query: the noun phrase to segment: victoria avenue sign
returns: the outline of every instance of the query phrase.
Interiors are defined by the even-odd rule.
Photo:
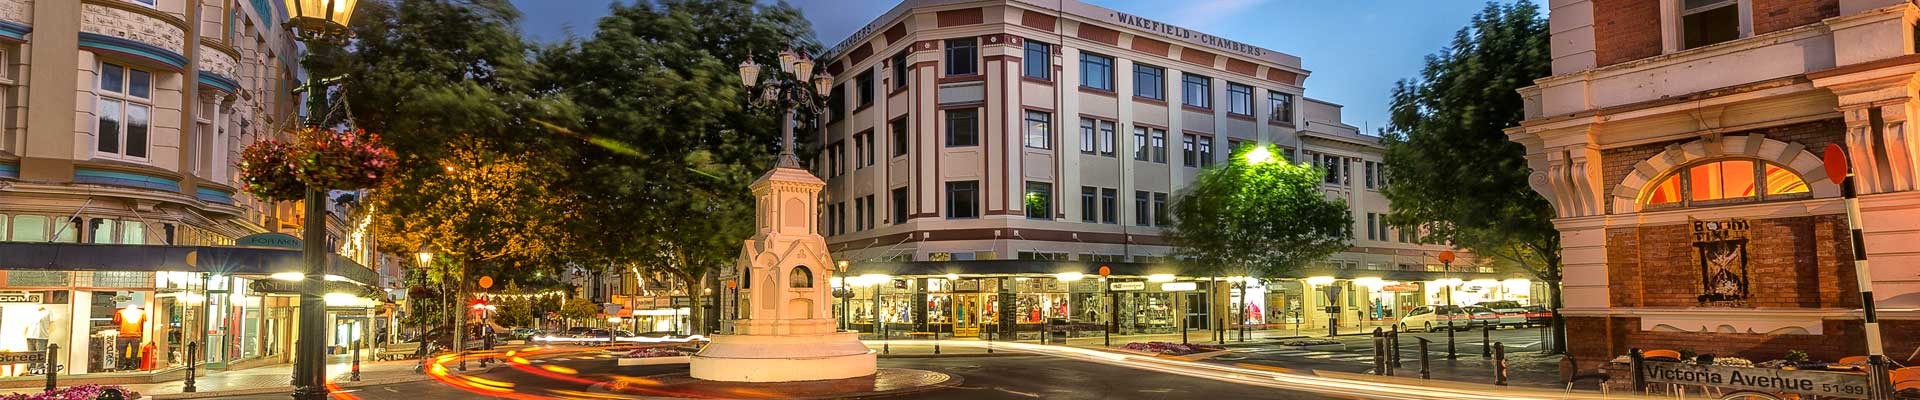
[[[1841,398],[1868,399],[1868,382],[1867,375],[1832,372],[1720,366],[1705,366],[1659,361],[1643,361],[1646,373],[1646,381],[1769,392],[1780,392]]]

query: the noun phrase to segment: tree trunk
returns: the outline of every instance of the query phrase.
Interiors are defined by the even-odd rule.
[[[1555,354],[1565,354],[1567,350],[1567,333],[1565,325],[1565,320],[1560,311],[1563,306],[1562,295],[1562,281],[1558,278],[1547,281],[1549,293],[1549,308],[1552,315],[1551,326],[1553,339],[1550,353]]]
[[[706,287],[705,274],[698,276],[690,276],[687,294],[690,300],[689,318],[692,322],[688,334],[706,334],[709,330],[710,321],[707,320],[705,313],[705,305],[702,300],[707,296],[701,295]]]

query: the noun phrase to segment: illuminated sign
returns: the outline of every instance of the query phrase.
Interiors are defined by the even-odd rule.
[[[1113,291],[1130,291],[1145,290],[1145,282],[1111,282],[1109,288]]]
[[[1194,282],[1168,282],[1166,283],[1162,283],[1160,287],[1162,291],[1171,292],[1192,291],[1197,289],[1197,284]]]

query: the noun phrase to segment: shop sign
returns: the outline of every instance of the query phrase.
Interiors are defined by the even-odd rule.
[[[1168,282],[1166,283],[1162,283],[1160,287],[1162,291],[1171,292],[1192,291],[1197,289],[1197,284],[1194,282]]]
[[[1697,300],[1701,305],[1714,304],[1740,305],[1748,298],[1749,290],[1747,248],[1750,223],[1744,218],[1731,218],[1723,220],[1699,220],[1689,219],[1695,252],[1693,257],[1700,270],[1702,286]]]
[[[43,295],[40,293],[34,293],[18,291],[12,292],[0,292],[0,303],[43,303]]]
[[[1750,390],[1766,392],[1780,392],[1840,398],[1868,398],[1868,383],[1865,375],[1831,372],[1724,366],[1706,366],[1659,361],[1643,361],[1648,382],[1671,383],[1725,388],[1730,390]]]
[[[295,249],[302,249],[301,240],[297,237],[288,234],[271,232],[248,235],[235,240],[234,246],[269,247],[273,247]]]
[[[671,306],[676,308],[685,307],[691,307],[692,303],[692,298],[689,296],[671,296]]]
[[[0,352],[0,364],[29,364],[46,363],[47,356],[46,352]]]
[[[1113,291],[1133,291],[1144,290],[1146,286],[1144,282],[1111,282],[1109,285],[1109,289]]]
[[[1382,286],[1380,290],[1388,292],[1415,292],[1419,291],[1419,286],[1411,283],[1403,283],[1401,284]]]

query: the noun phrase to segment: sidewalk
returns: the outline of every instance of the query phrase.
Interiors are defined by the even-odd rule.
[[[182,399],[290,392],[292,388],[293,365],[289,363],[228,371],[206,372],[196,378],[196,393],[183,393],[185,380],[156,383],[120,385],[150,399]],[[361,382],[349,382],[352,365],[348,356],[340,355],[329,357],[327,368],[328,381],[343,387],[351,387],[409,382],[429,379],[427,375],[413,372],[419,360],[408,360],[381,362],[361,362]],[[0,394],[17,393],[36,394],[41,392],[41,387],[0,389]]]

